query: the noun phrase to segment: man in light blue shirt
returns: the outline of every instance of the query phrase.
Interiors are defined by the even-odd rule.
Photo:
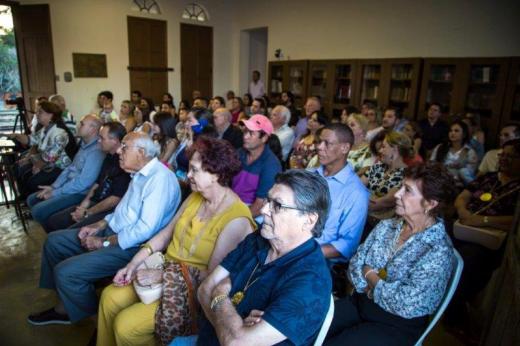
[[[39,186],[40,190],[30,195],[27,199],[27,203],[30,208],[33,218],[45,228],[47,220],[50,216],[59,211],[81,202],[97,178],[103,162],[105,155],[98,143],[99,137],[99,130],[102,124],[100,119],[95,115],[87,115],[82,118],[78,132],[81,139],[80,149],[75,156],[73,162],[63,170],[51,186]]]
[[[180,188],[174,173],[155,158],[159,153],[159,148],[146,133],[134,132],[126,135],[119,150],[121,168],[134,175],[127,191],[113,213],[93,224],[77,229],[64,230],[51,233],[45,243],[42,256],[40,287],[57,290],[60,301],[54,308],[29,316],[28,322],[35,325],[58,324],[68,324],[96,314],[98,305],[94,283],[102,278],[112,276],[129,262],[138,250],[140,245],[152,237],[171,221],[180,202]]]
[[[321,236],[317,239],[326,258],[345,262],[349,260],[355,252],[359,244],[367,216],[369,200],[369,192],[347,162],[348,153],[354,141],[354,137],[350,128],[343,124],[331,124],[322,130],[318,147],[318,155],[321,166],[315,172],[324,177],[328,184],[332,204],[331,205],[328,217]]]

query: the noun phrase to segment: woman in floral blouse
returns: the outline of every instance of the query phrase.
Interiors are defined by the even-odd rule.
[[[395,201],[394,194],[401,186],[405,169],[407,166],[404,161],[413,152],[410,139],[406,136],[393,130],[385,134],[385,138],[379,150],[380,162],[375,163],[361,178],[362,181],[367,187],[371,193],[369,208],[369,215],[377,221],[368,221],[373,225],[382,219],[393,217]]]
[[[319,138],[319,131],[328,124],[328,118],[323,114],[319,112],[314,112],[308,120],[307,129],[307,133],[302,138],[291,155],[289,161],[290,168],[298,169],[305,168],[309,168],[309,162],[317,160],[312,160],[317,154],[317,150]]]
[[[325,345],[414,345],[427,325],[429,315],[435,312],[444,295],[455,264],[453,249],[449,236],[445,233],[444,222],[438,215],[445,205],[451,203],[455,195],[453,180],[443,166],[437,163],[426,163],[407,168],[403,185],[395,195],[397,217],[380,222],[357,251],[349,264],[348,277],[354,287],[354,294],[336,302],[335,315]]]
[[[24,144],[28,144],[32,146],[26,155],[17,162],[17,179],[22,198],[38,190],[38,185],[49,185],[55,180],[64,168],[71,164],[71,160],[76,147],[73,135],[63,122],[61,109],[53,103],[44,101],[40,103],[39,111],[36,115],[38,122],[42,127],[36,132],[28,136],[20,136],[16,138]]]
[[[348,154],[348,163],[351,165],[355,172],[359,174],[373,165],[375,160],[371,153],[368,141],[366,139],[366,134],[368,127],[368,120],[363,114],[350,114],[347,119],[347,124],[351,129],[354,135],[354,143]]]

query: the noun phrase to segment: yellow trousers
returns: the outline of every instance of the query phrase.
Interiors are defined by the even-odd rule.
[[[159,301],[146,305],[141,302],[132,285],[121,287],[110,285],[103,290],[101,297],[98,316],[97,346],[128,345],[156,345],[156,340],[154,336],[155,313],[159,303]]]

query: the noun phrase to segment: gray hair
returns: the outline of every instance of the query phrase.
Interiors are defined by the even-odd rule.
[[[146,157],[151,159],[157,157],[160,153],[160,148],[159,144],[153,141],[151,137],[146,134],[143,134],[133,139],[134,145],[144,150],[144,154]]]
[[[223,115],[228,121],[231,121],[232,117],[232,115],[230,111],[226,108],[222,107],[215,110],[214,113],[219,113]]]
[[[286,107],[282,105],[279,105],[274,108],[279,108],[280,110],[281,115],[285,120],[284,124],[287,126],[291,118],[291,114],[290,110]]]
[[[312,231],[313,237],[320,237],[328,215],[331,203],[328,185],[325,179],[318,174],[304,170],[295,169],[291,169],[276,175],[275,184],[280,184],[288,187],[293,191],[296,207],[303,213],[317,213],[318,219]]]

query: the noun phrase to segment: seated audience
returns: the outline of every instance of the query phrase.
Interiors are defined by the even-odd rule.
[[[330,199],[326,182],[316,174],[301,170],[292,170],[279,174],[262,209],[264,224],[260,231],[249,235],[211,273],[203,282],[197,292],[205,317],[199,330],[197,345],[251,345],[255,344],[270,345],[313,345],[329,308],[332,285],[329,272],[319,246],[314,238],[319,237],[329,209]]]
[[[267,116],[267,105],[264,98],[260,97],[253,99],[253,101],[251,107],[251,114],[253,115],[260,114],[265,116],[266,114]]]
[[[16,140],[24,146],[30,145],[31,147],[16,164],[15,169],[17,184],[20,190],[20,196],[23,200],[30,194],[38,191],[39,186],[51,184],[71,162],[76,152],[76,143],[73,135],[63,122],[60,108],[51,102],[43,101],[39,103],[39,109],[36,116],[40,129],[30,135],[20,134],[12,134],[7,136]]]
[[[242,131],[231,123],[232,115],[228,109],[224,108],[216,108],[213,113],[213,122],[215,129],[217,133],[217,138],[226,140],[236,149],[242,148],[243,144],[243,135]]]
[[[201,109],[208,109],[208,101],[206,98],[199,96],[195,98],[194,97],[192,108]]]
[[[366,116],[368,120],[368,126],[366,138],[370,142],[383,128],[381,125],[381,111],[371,104],[370,103],[366,111]]]
[[[162,97],[162,101],[163,103],[167,103],[172,105],[174,104],[174,100],[172,95],[171,94],[167,92],[168,93],[164,93]]]
[[[202,96],[201,92],[198,90],[193,90],[192,93],[192,101],[194,101],[198,98],[201,98]],[[193,106],[194,107],[196,107],[194,103]],[[207,104],[206,105],[207,107]]]
[[[231,100],[230,104],[231,104],[229,109],[230,109],[232,116],[232,124],[237,124],[241,121],[248,118],[244,109],[244,106],[241,98],[237,97]]]
[[[267,144],[269,136],[273,135],[273,128],[272,124],[268,118],[259,114],[255,114],[250,119],[241,121],[245,127],[243,148],[239,149],[239,157],[242,164],[242,170],[234,177],[232,187],[234,192],[238,194],[243,202],[249,206],[253,217],[260,216],[260,210],[263,206],[269,190],[273,186],[276,174],[280,172],[282,168],[280,163]]]
[[[306,134],[308,130],[308,121],[313,114],[317,112],[321,111],[321,100],[317,97],[314,96],[307,98],[306,102],[304,106],[304,113],[299,119],[294,129],[295,135],[295,139],[293,144],[293,148],[296,148],[299,144],[302,136]]]
[[[322,112],[316,112],[311,115],[307,124],[307,132],[304,134],[292,153],[289,160],[289,168],[308,168],[311,160],[317,153],[317,147],[319,140],[319,131],[327,125],[328,119]]]
[[[141,102],[138,108],[140,109],[143,114],[143,119],[148,119],[144,121],[148,121],[153,122],[155,114],[156,114],[155,105],[152,99],[150,98],[145,97],[141,99]]]
[[[355,251],[359,243],[366,220],[369,200],[369,193],[347,161],[350,149],[354,141],[354,136],[351,129],[343,124],[330,124],[322,130],[318,147],[318,155],[320,166],[315,172],[325,179],[331,193],[331,206],[325,222],[321,236],[317,239],[326,258],[334,258],[341,261],[348,261]]]
[[[140,107],[136,107],[134,111],[134,117],[136,122],[136,126],[135,126],[133,131],[136,132],[142,132],[147,134],[151,136],[153,134],[152,131],[152,125],[150,122],[149,116],[149,112],[143,112],[141,108]]]
[[[154,118],[154,123],[152,124],[153,138],[160,146],[160,152],[158,159],[167,166],[171,166],[171,162],[174,154],[179,144],[176,135],[176,121],[174,117],[172,117],[170,113],[162,112],[158,112]]]
[[[52,184],[38,186],[39,190],[28,196],[27,203],[30,209],[33,218],[45,228],[48,217],[59,211],[81,202],[95,181],[101,168],[105,154],[101,149],[98,142],[99,138],[99,130],[102,124],[100,119],[95,115],[86,115],[80,122],[80,126],[78,130],[78,134],[81,138],[80,148],[78,152],[75,156],[73,162],[64,169]]]
[[[383,111],[382,127],[387,131],[391,131],[402,132],[404,127],[408,122],[408,120],[404,119],[402,114],[399,109],[392,107],[388,107]]]
[[[226,108],[231,109],[231,103],[235,97],[235,95],[234,91],[230,90],[226,93]],[[252,101],[252,96],[251,98],[251,103]]]
[[[191,105],[189,101],[185,99],[183,100],[181,100],[179,104],[179,109],[183,108],[187,109],[191,109]]]
[[[360,113],[356,106],[348,105],[346,107],[342,109],[342,111],[340,115],[340,122],[346,125],[348,125],[348,117],[353,114]]]
[[[55,307],[29,316],[28,322],[35,325],[58,324],[69,324],[96,314],[98,305],[94,283],[104,277],[115,275],[118,270],[126,265],[139,250],[139,245],[146,242],[170,222],[179,204],[180,198],[179,186],[174,174],[155,158],[160,152],[150,137],[143,133],[132,133],[126,135],[119,150],[121,168],[130,174],[134,174],[127,191],[113,213],[108,215],[102,220],[78,229],[71,229],[53,232],[48,237],[43,247],[40,280],[40,288],[55,289],[60,300]]]
[[[250,93],[245,93],[242,97],[243,108],[246,116],[248,117],[252,115],[251,112],[251,107],[253,99],[253,98]]]
[[[380,222],[357,251],[351,260],[348,270],[348,277],[354,288],[354,292],[351,296],[335,301],[335,311],[333,320],[324,345],[394,345],[398,346],[415,345],[428,323],[428,315],[435,313],[444,295],[455,264],[455,260],[452,244],[439,214],[443,206],[452,202],[454,195],[452,178],[441,165],[436,163],[428,163],[411,167],[406,170],[403,186],[395,195],[397,217]]]
[[[128,100],[124,100],[121,104],[120,111],[118,119],[119,122],[124,126],[127,133],[133,131],[137,124],[134,114],[136,108],[132,102]]]
[[[159,111],[162,112],[170,114],[171,117],[175,117],[176,115],[176,110],[174,105],[173,104],[173,103],[163,101],[161,104]]]
[[[214,112],[218,109],[221,108],[225,108],[225,99],[220,96],[215,96],[212,100],[210,106],[212,112]]]
[[[366,138],[366,133],[368,126],[368,119],[363,115],[354,113],[348,116],[346,124],[352,131],[354,138],[354,142],[348,153],[347,159],[356,174],[358,174],[364,171],[374,164],[375,160],[370,150],[369,144]]]
[[[109,122],[100,129],[99,138],[101,149],[106,155],[101,167],[100,172],[97,179],[88,192],[86,196],[78,205],[74,205],[50,216],[46,223],[46,228],[47,232],[70,228],[77,228],[97,222],[113,211],[127,190],[130,181],[130,177],[127,173],[123,171],[119,164],[119,156],[117,152],[126,133],[124,126],[116,122]]]
[[[498,169],[498,155],[502,149],[499,148],[490,150],[485,154],[482,160],[478,169],[478,176],[483,175],[487,173],[496,172]],[[507,141],[518,138],[520,138],[520,125],[516,123],[509,123],[504,125],[500,131],[499,138],[499,143],[500,147]]]
[[[411,143],[408,137],[403,134],[393,131],[386,133],[380,149],[379,148],[380,161],[371,166],[361,179],[371,193],[369,208],[371,219],[369,222],[372,226],[379,220],[388,218],[394,215],[395,198],[394,195],[401,187],[406,166],[404,160],[409,157],[412,150]]]
[[[49,97],[49,101],[55,104],[59,107],[62,112],[62,119],[65,124],[70,131],[74,134],[76,133],[76,122],[74,121],[74,117],[71,112],[67,109],[66,105],[66,101],[62,95],[52,95]]]
[[[186,128],[186,122],[188,118],[188,109],[184,108],[180,108],[179,110],[178,117],[178,121],[176,127],[176,131],[177,139],[181,142],[185,139],[187,131]]]
[[[289,109],[284,106],[280,105],[273,108],[270,118],[273,125],[274,133],[278,138],[280,142],[282,149],[282,161],[286,161],[292,148],[292,145],[295,137],[293,129],[289,127],[289,123],[291,118],[291,113]]]
[[[463,122],[458,120],[452,123],[450,127],[448,141],[438,145],[434,149],[431,155],[430,160],[439,162],[444,164],[454,179],[458,188],[461,189],[474,179],[476,175],[476,169],[478,165],[478,158],[475,150],[470,147],[469,142],[469,133],[467,125]]]
[[[426,155],[425,158],[429,156],[434,148],[438,145],[445,142],[448,138],[448,133],[450,128],[446,122],[440,119],[442,115],[441,110],[441,104],[434,102],[431,103],[427,113],[427,117],[419,121],[419,125],[422,131],[423,137],[422,146],[423,150]]]
[[[142,97],[142,93],[138,90],[133,90],[131,94],[131,102],[133,103],[134,107],[138,107],[140,104],[141,99]]]
[[[409,121],[404,127],[402,133],[406,135],[412,141],[412,145],[414,150],[415,158],[413,161],[420,161],[419,163],[423,161],[423,157],[422,157],[424,153],[421,152],[422,142],[422,131],[418,123],[414,121]]]
[[[277,158],[282,166],[282,170],[285,170],[285,163],[283,159],[282,152],[282,148],[281,143],[277,135],[273,133],[269,138],[267,144],[273,153]]]
[[[481,128],[480,117],[479,113],[467,113],[462,117],[462,121],[465,122],[468,127],[469,134],[470,138],[469,145],[474,149],[477,154],[479,161],[482,159],[485,153],[485,135]]]
[[[498,173],[489,173],[479,177],[468,185],[458,196],[455,202],[455,206],[461,224],[481,228],[489,228],[511,232],[515,213],[516,205],[520,191],[520,138],[504,142],[499,158]],[[458,326],[462,327],[468,316],[467,306],[485,286],[491,277],[492,273],[501,264],[505,241],[498,250],[491,250],[479,244],[456,240],[455,245],[464,260],[464,269],[455,295],[446,313],[445,319],[448,325],[457,328]]]
[[[100,106],[100,110],[98,114],[102,122],[105,123],[113,121],[118,121],[118,115],[114,108],[113,101],[113,96],[112,92],[108,91],[103,91],[98,94],[98,105]]]
[[[192,287],[198,287],[201,280],[207,276],[255,227],[249,209],[229,187],[232,178],[240,169],[240,163],[236,152],[228,142],[221,140],[201,137],[187,150],[190,161],[189,182],[193,191],[167,226],[152,238],[145,245],[124,268],[120,269],[114,278],[114,284],[104,290],[100,301],[97,345],[150,345],[155,343],[154,333],[159,336],[163,344],[167,345],[176,335],[172,330],[163,329],[165,320],[161,320],[160,326],[156,324],[156,310],[164,316],[173,312],[186,317],[181,323],[173,317],[167,319],[174,328],[188,331],[197,323],[195,313],[188,302],[191,298],[187,291],[175,292],[176,296],[166,298],[183,301],[173,309],[164,301],[168,287],[178,287],[164,274],[162,269],[136,269],[146,258],[156,251],[165,252],[165,259],[174,263],[171,268],[183,267],[188,271]],[[134,280],[144,286],[162,282],[165,287],[163,298],[147,305],[139,301],[133,286],[129,284]]]
[[[281,95],[281,105],[282,105],[288,108],[291,114],[290,120],[288,124],[289,127],[293,128],[297,123],[301,115],[301,113],[296,107],[294,94],[290,91],[284,91]]]

